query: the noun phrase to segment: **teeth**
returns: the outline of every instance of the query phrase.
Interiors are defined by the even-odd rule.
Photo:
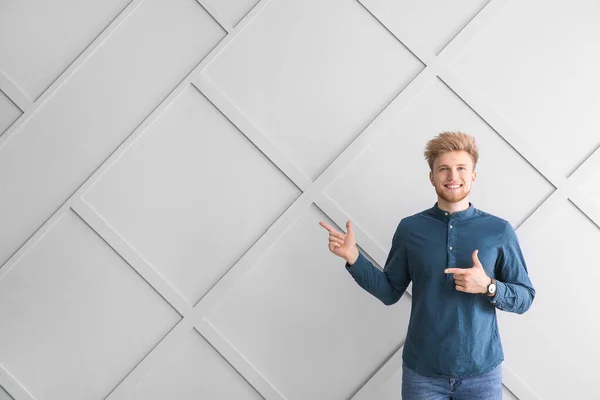
[[[459,185],[454,185],[452,186],[446,185],[446,187],[454,189],[454,188],[458,188],[461,186]]]

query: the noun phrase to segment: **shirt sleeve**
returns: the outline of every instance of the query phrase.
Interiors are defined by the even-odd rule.
[[[507,221],[503,237],[499,255],[495,267],[495,272],[497,283],[496,295],[488,299],[500,310],[522,314],[529,309],[535,296],[535,291],[529,277],[525,260],[520,247],[516,233],[510,223]]]
[[[408,266],[406,246],[401,234],[401,221],[392,239],[392,246],[388,255],[383,271],[376,267],[363,255],[359,251],[359,256],[352,266],[346,262],[346,269],[352,276],[357,283],[365,290],[374,296],[386,305],[391,305],[397,302],[401,297],[405,291],[411,280]]]

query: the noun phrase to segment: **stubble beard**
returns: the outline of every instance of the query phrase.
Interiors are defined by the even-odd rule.
[[[470,187],[468,191],[464,190],[462,190],[459,192],[449,193],[444,190],[446,188],[440,189],[437,186],[435,187],[437,195],[444,200],[450,203],[456,203],[461,201],[466,198],[469,194],[470,192]],[[464,184],[461,189],[465,187]]]

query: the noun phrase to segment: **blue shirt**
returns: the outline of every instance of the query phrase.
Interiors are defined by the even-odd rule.
[[[354,264],[345,267],[360,286],[387,305],[396,304],[412,280],[412,303],[408,331],[403,350],[403,361],[407,367],[422,375],[459,377],[476,375],[487,372],[502,362],[504,358],[496,317],[496,309],[521,314],[528,310],[535,296],[535,291],[529,278],[526,265],[515,231],[508,221],[477,209],[470,203],[468,209],[451,214],[439,208],[436,202],[432,208],[402,219],[399,223],[392,241],[392,245],[382,272],[360,253]],[[479,249],[478,257],[487,275],[497,280],[497,291],[495,297],[456,291],[453,274],[445,274],[444,269],[452,267],[473,268],[472,252]]]

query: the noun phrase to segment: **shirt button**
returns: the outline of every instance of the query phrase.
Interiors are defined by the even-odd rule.
[[[446,213],[445,211],[445,215],[448,215],[447,211]]]
[[[453,227],[451,224],[450,226],[451,230]]]
[[[452,246],[450,246],[449,249],[452,250]]]

